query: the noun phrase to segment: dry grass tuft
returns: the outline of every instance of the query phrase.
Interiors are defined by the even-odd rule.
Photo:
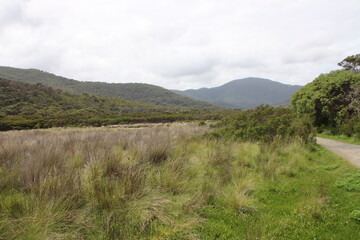
[[[255,199],[251,197],[251,194],[254,190],[254,185],[252,180],[250,179],[241,179],[239,180],[235,180],[225,188],[224,193],[224,200],[227,204],[227,205],[230,209],[235,211],[239,214],[241,214],[254,213],[256,209]]]

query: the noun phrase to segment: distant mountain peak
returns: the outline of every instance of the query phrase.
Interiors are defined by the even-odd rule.
[[[268,79],[253,77],[248,77],[241,79],[236,79],[217,87],[210,88],[192,89],[181,91],[175,91],[176,93],[181,94],[190,98],[204,101],[226,107],[233,108],[247,109],[255,107],[262,104],[267,104],[275,106],[282,105],[289,102],[290,96],[302,86],[285,84]]]

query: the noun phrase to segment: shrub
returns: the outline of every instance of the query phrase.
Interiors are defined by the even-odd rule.
[[[201,121],[197,124],[200,126],[205,126],[206,124],[206,122],[205,121]]]
[[[224,119],[220,124],[220,130],[212,134],[214,136],[218,135],[246,140],[257,141],[263,141],[265,142],[272,141],[277,137],[284,139],[297,137],[306,143],[313,140],[314,132],[310,118],[306,116],[302,118],[298,118],[293,110],[286,108],[277,108],[269,106],[260,106],[254,109],[239,112]]]
[[[339,131],[349,137],[353,136],[360,137],[360,116],[354,116],[350,119],[346,119],[341,125],[340,124]]]
[[[308,84],[292,95],[291,102],[292,107],[296,110],[297,113],[301,115],[306,114],[310,115],[315,125],[318,126],[325,125],[329,127],[333,126],[336,127],[348,116],[354,115],[354,111],[348,105],[352,103],[348,96],[353,91],[354,87],[360,85],[360,75],[347,71],[338,71],[334,71],[327,74],[322,74],[312,82]]]
[[[356,128],[359,129],[359,108],[360,74],[349,71],[336,70],[326,74],[322,74],[312,82],[303,87],[292,95],[291,100],[291,106],[301,117],[304,113],[310,115],[314,125],[322,130],[325,129],[329,130],[333,134],[337,134],[342,133],[351,136],[356,133]]]

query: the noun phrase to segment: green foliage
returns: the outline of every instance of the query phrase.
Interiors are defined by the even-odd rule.
[[[337,187],[346,189],[347,191],[356,192],[360,192],[360,173],[351,176],[344,180],[338,180],[336,183],[336,185]]]
[[[273,141],[276,137],[285,138],[292,138],[297,137],[301,139],[306,143],[313,140],[314,131],[311,124],[310,119],[305,116],[301,119],[291,110],[287,108],[277,108],[269,106],[260,106],[254,109],[243,111],[241,111],[226,118],[220,123],[220,130],[214,133],[219,136],[239,138],[244,140],[263,141]]]
[[[339,63],[337,64],[340,66],[344,68],[344,70],[351,71],[355,73],[360,73],[360,54],[356,54],[356,55],[349,56],[347,57]]]
[[[355,210],[350,213],[350,218],[359,223],[360,223],[360,210]]]
[[[329,166],[320,166],[321,169],[327,170],[331,171],[336,169],[342,166],[340,163],[335,165]]]
[[[203,209],[202,213],[206,220],[203,225],[199,227],[200,239],[295,239],[357,239],[360,230],[356,222],[349,221],[349,213],[358,207],[360,203],[359,192],[348,192],[336,187],[334,183],[336,178],[356,171],[346,163],[341,162],[344,167],[331,171],[324,170],[318,166],[339,164],[339,159],[335,157],[329,152],[315,145],[305,148],[298,146],[285,150],[291,154],[284,157],[283,161],[279,161],[279,165],[276,169],[280,167],[285,163],[289,164],[290,168],[300,165],[301,169],[297,171],[296,178],[281,174],[276,177],[276,181],[269,181],[265,179],[262,183],[257,182],[255,190],[250,196],[256,200],[257,210],[252,214],[245,214],[239,215],[233,211],[229,211],[226,205],[216,202]],[[297,154],[305,161],[294,164],[287,161],[293,158]],[[277,145],[275,157],[278,158],[284,154],[280,149],[282,145]],[[304,152],[298,154],[299,150]],[[245,152],[240,151],[243,155]]]
[[[301,116],[305,114],[310,115],[315,125],[319,127],[321,126],[332,127],[337,129],[344,123],[357,114],[355,110],[349,107],[351,105],[352,101],[349,96],[360,83],[360,75],[349,71],[334,71],[328,74],[322,74],[312,82],[308,84],[292,95],[291,104],[295,111]]]
[[[353,136],[358,139],[360,139],[360,115],[356,115],[349,119],[345,119],[339,127],[339,131],[349,137]]]

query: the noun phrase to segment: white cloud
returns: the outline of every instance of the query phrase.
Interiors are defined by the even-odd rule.
[[[336,64],[348,55],[359,53],[360,46],[360,33],[358,29],[360,6],[359,0],[300,0],[296,1],[274,0],[178,0],[166,1],[126,0],[122,1],[110,0],[0,0],[0,65],[28,68],[37,68],[79,80],[117,82],[145,82],[173,89],[195,88],[221,85],[231,80],[250,76],[267,78],[291,84],[305,84],[320,74],[337,68]]]

